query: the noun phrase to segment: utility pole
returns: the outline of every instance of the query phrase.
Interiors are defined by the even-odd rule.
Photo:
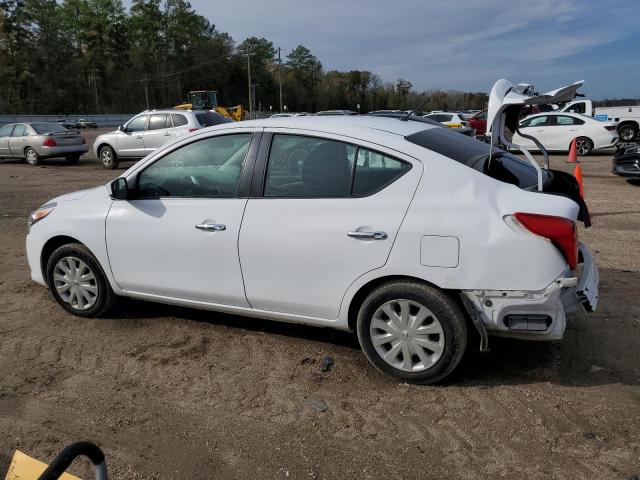
[[[92,76],[94,89],[95,100],[96,108],[96,113],[99,113],[99,99],[97,89],[97,75],[95,67],[92,72]]]
[[[249,101],[248,99],[249,107],[249,119],[252,119],[253,115],[252,114],[252,90],[251,79],[250,58],[250,52],[247,52],[247,59],[248,81],[248,95]]]
[[[146,108],[146,110],[149,110],[149,105],[148,86],[148,78],[145,72],[144,90],[145,89]]]
[[[279,94],[279,111],[282,112],[283,108],[282,86],[281,75],[282,66],[281,55],[281,49],[282,48],[278,47],[278,65],[279,63],[278,72]]]

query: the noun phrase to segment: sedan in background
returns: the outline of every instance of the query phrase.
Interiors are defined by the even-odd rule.
[[[549,151],[568,152],[573,139],[576,139],[576,147],[578,155],[589,155],[593,150],[616,146],[618,139],[616,122],[602,122],[586,116],[564,112],[560,113],[545,112],[530,116],[521,121],[519,127],[520,132],[535,138]],[[520,145],[529,150],[537,150],[538,148],[534,141],[516,133],[513,137],[513,143]]]
[[[145,111],[135,116],[115,131],[96,136],[93,146],[93,150],[105,169],[114,169],[118,167],[120,161],[139,160],[165,144],[191,132],[210,126],[232,122],[233,120],[211,111],[165,109]]]
[[[416,114],[409,115],[409,112],[404,112],[398,111],[398,113],[394,113],[391,111],[375,111],[364,115],[383,117],[403,119],[420,122],[444,128],[448,128],[439,122],[438,122]],[[451,127],[452,130],[456,132],[473,138],[477,135],[474,129],[467,126],[462,126],[460,127]]]
[[[28,165],[38,165],[43,158],[64,157],[69,163],[76,163],[82,154],[87,152],[89,148],[84,139],[78,131],[68,130],[57,122],[33,122],[31,123],[16,123],[8,124],[0,128],[0,158],[20,158],[25,159]]]
[[[640,179],[640,145],[619,149],[614,155],[612,161],[612,173],[619,176],[623,177]]]
[[[468,127],[469,123],[464,119],[462,115],[456,112],[438,112],[425,115],[423,117],[443,124],[451,128]]]

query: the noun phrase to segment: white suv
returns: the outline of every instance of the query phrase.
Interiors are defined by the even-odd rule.
[[[484,350],[490,334],[539,340],[560,339],[565,329],[565,312],[583,305],[588,311],[596,307],[598,274],[586,247],[578,243],[575,221],[588,215],[574,179],[561,172],[544,171],[544,192],[536,192],[537,172],[529,163],[494,147],[492,162],[488,162],[489,145],[450,130],[416,121],[368,116],[314,116],[250,121],[217,126],[189,135],[151,154],[110,184],[54,198],[32,214],[26,248],[33,280],[48,287],[59,304],[73,314],[90,317],[104,314],[118,295],[274,320],[356,331],[364,353],[379,370],[404,381],[431,383],[446,377],[456,368],[467,346],[470,330],[478,332]]]
[[[97,136],[93,145],[94,153],[106,169],[113,169],[117,168],[121,160],[137,160],[181,136],[199,129],[233,121],[215,112],[205,111],[167,109],[168,110],[153,110],[145,111],[133,117],[123,125],[119,126],[117,130]]]

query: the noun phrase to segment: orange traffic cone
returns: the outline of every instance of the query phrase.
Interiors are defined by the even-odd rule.
[[[575,138],[571,141],[570,148],[567,163],[578,163],[576,143],[576,139]]]
[[[575,177],[579,187],[580,196],[584,199],[584,187],[583,183],[582,172],[580,164],[577,164],[574,170],[573,175]]]

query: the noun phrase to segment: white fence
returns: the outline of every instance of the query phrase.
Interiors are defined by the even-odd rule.
[[[96,114],[92,115],[70,115],[66,116],[48,115],[0,115],[0,125],[11,123],[17,123],[22,122],[26,123],[35,122],[54,122],[59,119],[70,120],[75,120],[84,119],[88,121],[95,121],[99,127],[105,126],[116,126],[124,123],[131,118],[135,114]]]

